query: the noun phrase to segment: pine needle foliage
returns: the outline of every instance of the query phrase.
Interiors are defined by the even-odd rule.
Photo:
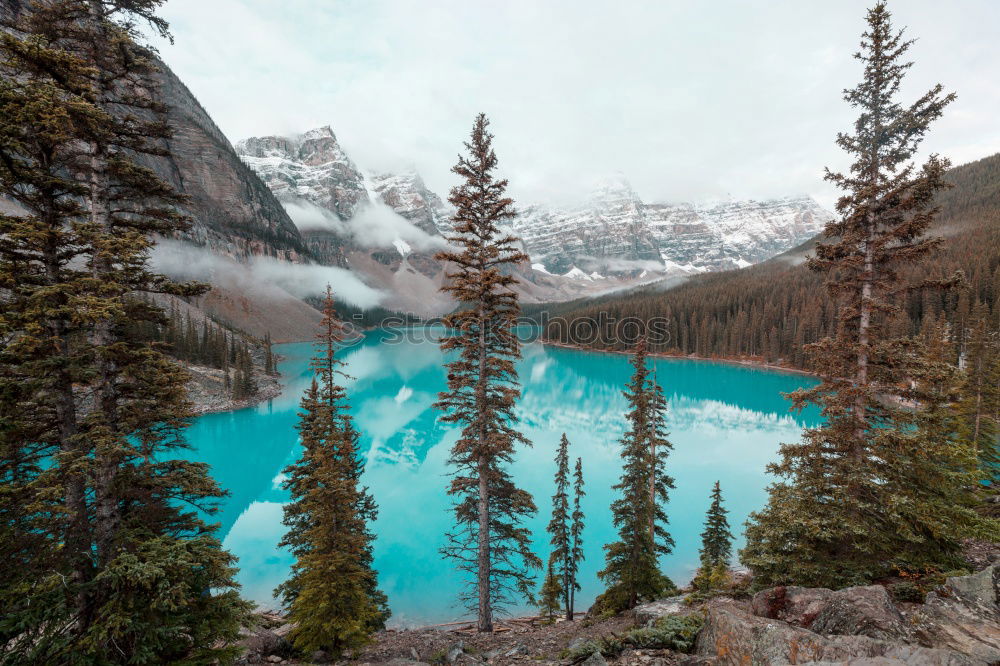
[[[719,481],[715,481],[711,496],[712,500],[706,515],[705,526],[701,534],[702,544],[699,552],[700,558],[700,566],[699,571],[693,582],[694,588],[704,591],[713,589],[721,582],[726,580],[729,563],[732,553],[732,544],[733,536],[726,516],[728,512],[723,506],[723,500]]]
[[[0,593],[5,612],[0,621],[5,663],[210,663],[233,656],[232,642],[249,607],[236,595],[233,561],[201,516],[213,513],[222,494],[203,465],[171,457],[186,446],[182,435],[192,411],[184,392],[187,375],[135,330],[166,323],[162,310],[138,293],[198,294],[202,286],[175,284],[148,268],[154,233],[171,234],[186,229],[176,193],[139,163],[148,155],[162,155],[169,129],[161,122],[151,58],[137,43],[136,21],[149,22],[165,33],[166,24],[154,14],[159,2],[56,0],[23,4],[17,12],[0,11],[0,193],[16,203],[16,211],[0,216],[0,333],[5,340],[0,357],[1,511],[5,517],[3,554],[8,557]]]
[[[447,284],[441,288],[461,305],[444,319],[450,333],[440,343],[449,360],[447,364],[447,390],[441,393],[435,406],[443,411],[442,421],[463,427],[448,459],[455,471],[448,492],[454,501],[456,529],[448,534],[443,554],[456,560],[459,568],[470,576],[470,584],[461,599],[476,616],[478,631],[492,631],[494,613],[519,598],[532,599],[533,573],[542,563],[531,551],[530,534],[523,522],[537,511],[531,495],[515,485],[507,469],[518,444],[531,445],[517,429],[514,407],[520,393],[515,362],[520,356],[520,343],[514,330],[519,310],[511,269],[528,258],[518,248],[518,240],[502,230],[502,225],[515,216],[512,200],[505,195],[507,181],[495,178],[497,162],[485,114],[477,116],[466,151],[452,171],[464,180],[451,191],[449,199],[456,211],[453,217],[454,235],[448,239],[457,249],[438,253],[437,258],[448,263]]]
[[[796,408],[818,404],[825,419],[824,425],[806,431],[800,443],[782,445],[780,461],[768,469],[782,479],[770,487],[768,506],[751,516],[741,557],[762,585],[789,583],[834,587],[867,582],[895,567],[948,567],[954,563],[961,537],[995,535],[995,527],[978,518],[970,507],[977,474],[967,449],[944,431],[940,401],[924,378],[945,379],[945,371],[915,340],[893,335],[892,321],[901,316],[899,305],[907,295],[923,288],[945,288],[946,282],[907,283],[899,271],[927,259],[942,242],[925,234],[937,211],[932,200],[943,188],[948,161],[932,154],[919,169],[911,162],[925,134],[954,97],[937,85],[908,107],[897,102],[899,88],[911,64],[904,58],[912,43],[892,28],[890,13],[882,1],[869,11],[857,58],[865,68],[861,83],[845,92],[845,100],[860,112],[852,132],[838,135],[837,143],[854,158],[848,174],[827,172],[827,178],[845,192],[836,205],[841,218],[830,223],[808,266],[827,275],[827,287],[837,310],[837,333],[808,347],[812,363],[823,381],[815,387],[790,394]]]
[[[581,589],[578,579],[579,568],[585,557],[583,546],[582,534],[585,526],[585,516],[582,510],[581,503],[582,498],[585,494],[584,487],[584,479],[582,467],[582,459],[578,457],[575,462],[573,489],[574,496],[570,530],[570,546],[567,569],[569,585],[566,597],[566,618],[570,621],[574,620],[575,592]]]
[[[557,568],[557,557],[553,552],[549,558],[545,575],[539,595],[538,607],[545,622],[551,624],[555,622],[562,606],[562,598],[564,594],[562,579]]]
[[[702,566],[713,566],[720,563],[728,565],[732,554],[732,546],[733,536],[726,516],[728,512],[723,506],[723,500],[719,481],[716,481],[711,494],[712,501],[706,515],[705,526],[701,535],[702,545],[699,553]]]
[[[606,545],[606,567],[598,574],[608,587],[601,600],[602,609],[618,611],[633,608],[642,601],[657,598],[675,586],[660,570],[658,563],[659,556],[669,554],[675,544],[666,529],[667,516],[664,508],[674,481],[666,473],[666,460],[672,447],[665,437],[665,401],[660,388],[652,379],[646,362],[647,354],[646,340],[642,337],[637,344],[631,362],[634,372],[624,392],[630,408],[626,416],[629,426],[621,440],[623,469],[620,481],[614,487],[620,496],[611,505],[614,526],[618,529],[618,541]]]
[[[279,545],[288,548],[295,558],[289,579],[277,588],[295,628],[289,636],[294,646],[305,654],[324,649],[337,656],[367,644],[388,618],[387,599],[377,586],[377,576],[373,568],[371,523],[376,519],[377,507],[368,490],[359,483],[364,467],[358,452],[359,435],[348,412],[347,395],[339,381],[344,375],[336,351],[344,336],[344,325],[337,316],[331,288],[327,287],[320,332],[311,366],[317,375],[302,400],[298,427],[302,448],[301,458],[284,469],[285,485],[292,499],[284,508],[284,523],[288,530]]]
[[[982,475],[995,486],[1000,480],[1000,341],[996,330],[991,329],[987,309],[984,304],[978,303],[974,308],[964,356],[964,372],[959,398],[954,405],[957,421],[957,430],[960,440],[972,449],[977,457]]]
[[[552,497],[552,516],[546,531],[550,534],[551,556],[559,579],[562,592],[562,607],[567,619],[573,620],[573,593],[581,588],[576,579],[579,563],[583,556],[581,535],[583,527],[583,515],[579,505],[583,490],[582,470],[579,457],[575,472],[573,510],[571,514],[569,493],[571,484],[569,462],[569,440],[563,432],[558,446],[556,458],[555,493]]]

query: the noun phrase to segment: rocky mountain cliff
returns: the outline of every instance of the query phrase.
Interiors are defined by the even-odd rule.
[[[292,261],[302,261],[305,247],[297,228],[266,185],[241,161],[229,142],[186,86],[164,65],[159,76],[161,97],[169,107],[167,119],[175,133],[169,142],[171,157],[150,159],[150,165],[179,191],[190,198],[186,208],[194,223],[187,240],[235,258],[264,255]]]

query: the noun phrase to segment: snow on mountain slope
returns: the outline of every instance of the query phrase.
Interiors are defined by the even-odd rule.
[[[809,197],[801,196],[762,201],[741,201],[704,205],[684,203],[643,203],[624,179],[618,178],[602,185],[586,204],[566,211],[537,205],[524,208],[514,226],[532,259],[550,272],[563,274],[575,266],[604,274],[656,270],[662,271],[671,266],[683,266],[694,271],[732,269],[763,261],[816,235],[832,216]]]
[[[815,235],[831,216],[808,197],[695,205],[684,203],[645,203],[620,174],[601,182],[583,204],[566,208],[538,205],[518,206],[519,214],[510,225],[532,260],[518,271],[523,280],[522,295],[528,301],[562,300],[604,292],[656,279],[745,266],[763,261]],[[236,150],[285,206],[314,257],[326,264],[348,268],[388,294],[385,306],[423,313],[448,306],[438,296],[430,298],[443,279],[443,266],[432,257],[450,232],[451,209],[415,172],[379,173],[366,171],[351,160],[328,126],[293,137],[253,137],[237,143]]]

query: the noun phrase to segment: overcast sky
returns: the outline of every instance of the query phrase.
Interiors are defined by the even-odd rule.
[[[490,116],[500,167],[521,203],[575,197],[603,175],[622,172],[645,200],[700,200],[729,197],[750,199],[805,192],[831,206],[836,193],[822,181],[822,168],[847,164],[833,142],[837,131],[848,127],[854,115],[841,98],[841,90],[857,82],[861,67],[853,58],[868,2],[857,0],[712,0],[600,0],[168,0],[162,14],[171,22],[176,44],[159,44],[162,56],[188,85],[233,143],[246,136],[295,133],[330,124],[348,153],[363,169],[417,168],[431,187],[444,196],[454,181],[449,171],[478,111]],[[907,101],[937,81],[960,95],[924,144],[960,164],[1000,150],[1000,0],[895,0],[889,3],[897,24],[919,40],[911,50],[914,65],[903,93]]]

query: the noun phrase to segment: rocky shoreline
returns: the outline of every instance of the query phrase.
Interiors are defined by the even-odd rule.
[[[735,591],[700,600],[689,594],[663,599],[610,618],[579,615],[575,622],[559,621],[548,626],[536,618],[520,618],[499,623],[494,634],[477,634],[466,624],[378,632],[373,643],[342,663],[401,666],[446,665],[500,665],[524,663],[575,665],[666,666],[674,664],[728,666],[791,664],[873,666],[912,664],[927,666],[985,666],[1000,663],[1000,544],[973,543],[990,563],[975,573],[948,577],[925,593],[900,595],[898,584],[860,586],[837,590],[784,586],[762,590],[751,596]],[[292,627],[279,613],[262,613],[253,629],[244,630],[242,664],[331,664],[328,656],[320,652],[298,661],[286,639]]]
[[[681,360],[707,361],[732,364],[748,367],[759,368],[809,376],[816,376],[811,372],[791,366],[763,361],[756,357],[705,357],[692,354],[676,354],[661,352],[649,352],[648,357],[655,358]],[[631,350],[622,350],[600,349],[578,345],[539,339],[540,344],[547,346],[595,353],[603,353],[621,355],[631,355]]]
[[[238,410],[253,406],[278,397],[283,389],[280,377],[263,373],[259,367],[254,367],[253,378],[258,391],[247,399],[233,400],[231,389],[227,388],[223,371],[221,369],[189,364],[183,364],[191,377],[187,385],[188,397],[194,405],[193,412],[197,415]]]

